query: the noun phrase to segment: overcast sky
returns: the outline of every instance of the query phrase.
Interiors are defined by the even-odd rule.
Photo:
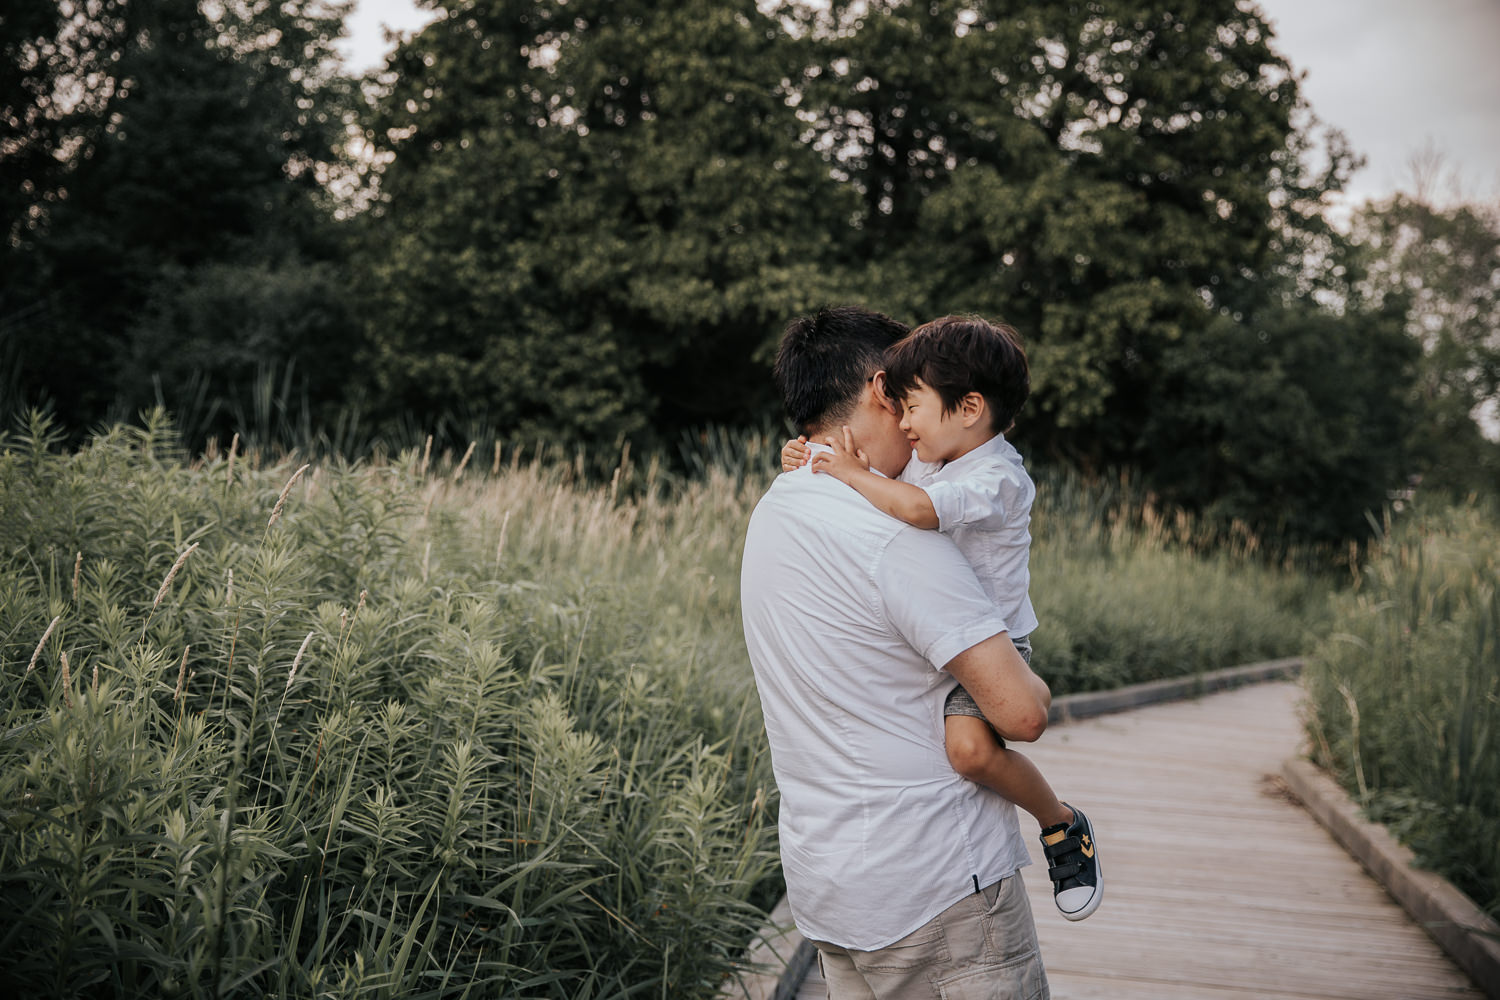
[[[1467,200],[1500,200],[1500,0],[1261,0],[1261,6],[1273,23],[1281,51],[1299,72],[1306,72],[1302,90],[1320,119],[1342,130],[1368,162],[1349,184],[1349,195],[1356,200],[1413,188],[1411,160],[1425,149],[1440,154]],[[383,29],[414,30],[430,15],[417,9],[411,0],[358,0],[345,48],[351,67],[361,69],[380,64],[388,50]],[[1435,195],[1449,195],[1446,185]]]

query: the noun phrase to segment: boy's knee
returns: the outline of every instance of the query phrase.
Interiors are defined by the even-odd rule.
[[[958,774],[971,780],[977,780],[985,771],[998,746],[993,736],[981,727],[950,727],[945,734],[945,747],[950,764]]]

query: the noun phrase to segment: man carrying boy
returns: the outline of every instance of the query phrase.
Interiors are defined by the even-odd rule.
[[[779,477],[758,505],[747,530],[741,588],[744,626],[781,796],[780,845],[789,903],[800,931],[817,945],[833,1000],[901,1000],[972,995],[1030,1000],[1049,996],[1030,910],[1017,870],[1028,861],[1013,804],[954,772],[943,747],[943,703],[956,677],[1003,739],[1030,742],[1044,731],[1051,694],[1010,642],[1007,625],[951,539],[892,519],[832,477],[800,472]],[[884,388],[883,351],[908,331],[887,316],[843,307],[792,322],[776,360],[776,377],[793,420],[814,438],[850,428],[873,470],[893,477],[906,465],[911,449]]]
[[[881,510],[918,528],[936,529],[951,537],[1008,624],[1010,637],[1029,665],[1032,656],[1029,635],[1038,624],[1029,596],[1030,519],[1036,489],[1017,452],[1004,437],[1029,395],[1029,368],[1019,336],[1011,327],[974,316],[950,316],[922,325],[885,352],[885,391],[903,413],[900,425],[915,449],[915,458],[896,480],[870,470],[850,429],[845,427],[811,458],[812,471],[830,474],[853,488]],[[1093,828],[1085,814],[1060,800],[1038,768],[998,737],[962,686],[950,692],[943,712],[948,759],[959,773],[1001,794],[1037,819],[1058,909],[1068,920],[1084,920],[1098,908],[1104,888]],[[802,465],[809,448],[795,440],[782,452],[785,469]]]

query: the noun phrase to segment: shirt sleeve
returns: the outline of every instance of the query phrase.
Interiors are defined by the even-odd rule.
[[[952,542],[943,534],[908,527],[897,534],[886,547],[876,570],[876,584],[888,620],[899,635],[936,669],[942,669],[957,655],[992,636],[1008,630],[1004,618],[987,597],[972,568]]]
[[[950,480],[933,480],[920,485],[927,493],[938,518],[940,531],[947,532],[958,526],[1000,527],[1022,501],[1023,484],[1001,467],[994,466],[975,470],[961,478]]]

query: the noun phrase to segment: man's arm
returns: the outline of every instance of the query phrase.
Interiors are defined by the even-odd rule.
[[[996,730],[1005,738],[1025,742],[1035,741],[1046,728],[1051,693],[1044,681],[1034,674],[1011,642],[1005,621],[985,594],[972,568],[947,536],[931,531],[904,530],[889,542],[876,570],[876,582],[889,620],[901,637],[936,668],[944,669],[965,686]]]
[[[1050,689],[1017,652],[1007,633],[992,636],[961,652],[946,664],[945,669],[957,679],[974,699],[989,722],[1004,739],[1031,743],[1039,738],[1046,728],[1051,701]]]

